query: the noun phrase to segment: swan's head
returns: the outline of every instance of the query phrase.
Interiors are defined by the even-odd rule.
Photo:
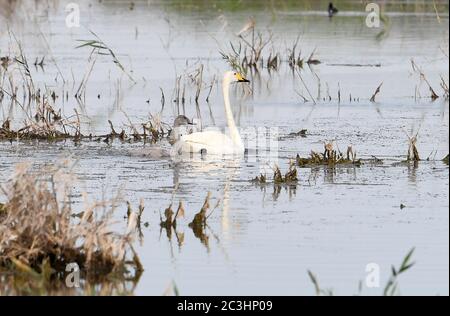
[[[241,73],[234,71],[229,71],[227,72],[226,72],[224,77],[224,81],[231,83],[236,82],[244,83],[245,82],[251,82],[245,78]]]

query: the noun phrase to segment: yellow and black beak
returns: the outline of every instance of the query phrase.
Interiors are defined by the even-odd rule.
[[[237,73],[236,76],[238,82],[243,83],[249,83],[250,81],[245,78],[239,73]]]

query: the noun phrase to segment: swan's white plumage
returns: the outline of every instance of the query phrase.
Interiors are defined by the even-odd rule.
[[[181,151],[184,152],[199,153],[205,151],[209,154],[240,154],[245,150],[235,146],[235,144],[230,137],[218,131],[203,131],[205,132],[200,132],[182,136],[180,139]]]
[[[176,145],[178,150],[185,153],[198,153],[205,152],[208,154],[244,154],[245,150],[243,143],[233,117],[230,104],[229,93],[230,84],[233,82],[246,81],[241,75],[233,72],[228,72],[224,74],[223,85],[223,92],[226,117],[230,136],[226,135],[219,131],[213,131],[213,130],[198,132],[181,136],[179,141]]]

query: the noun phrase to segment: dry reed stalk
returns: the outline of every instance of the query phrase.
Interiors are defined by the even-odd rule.
[[[77,263],[86,280],[92,280],[112,274],[124,276],[131,254],[136,264],[138,260],[132,246],[135,227],[129,227],[126,234],[121,234],[112,230],[112,216],[121,201],[119,195],[108,201],[101,201],[89,202],[85,196],[85,204],[79,220],[74,220],[74,213],[70,198],[74,177],[70,170],[73,166],[68,161],[60,165],[45,167],[35,172],[30,164],[19,164],[10,182],[1,189],[6,198],[6,202],[2,207],[3,216],[0,221],[0,267],[14,269],[19,264],[39,272],[43,263],[47,263],[55,273],[64,272],[68,263]],[[134,264],[136,274],[140,271],[141,266]]]
[[[419,68],[413,59],[411,59],[411,64],[413,71],[419,74],[420,80],[420,81],[424,81],[427,85],[429,89],[430,93],[430,97],[432,101],[434,101],[440,97],[436,94],[436,93],[427,79],[424,72]]]
[[[383,84],[382,82],[377,88],[372,96],[370,100],[370,102],[375,102],[375,99],[377,95],[381,92],[381,88]]]

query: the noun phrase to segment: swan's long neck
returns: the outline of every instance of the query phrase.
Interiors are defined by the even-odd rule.
[[[237,148],[244,150],[244,146],[238,130],[236,126],[232,111],[231,109],[229,91],[231,82],[229,78],[225,78],[223,81],[223,87],[224,103],[227,122],[229,128],[230,134],[230,136],[233,142]]]

